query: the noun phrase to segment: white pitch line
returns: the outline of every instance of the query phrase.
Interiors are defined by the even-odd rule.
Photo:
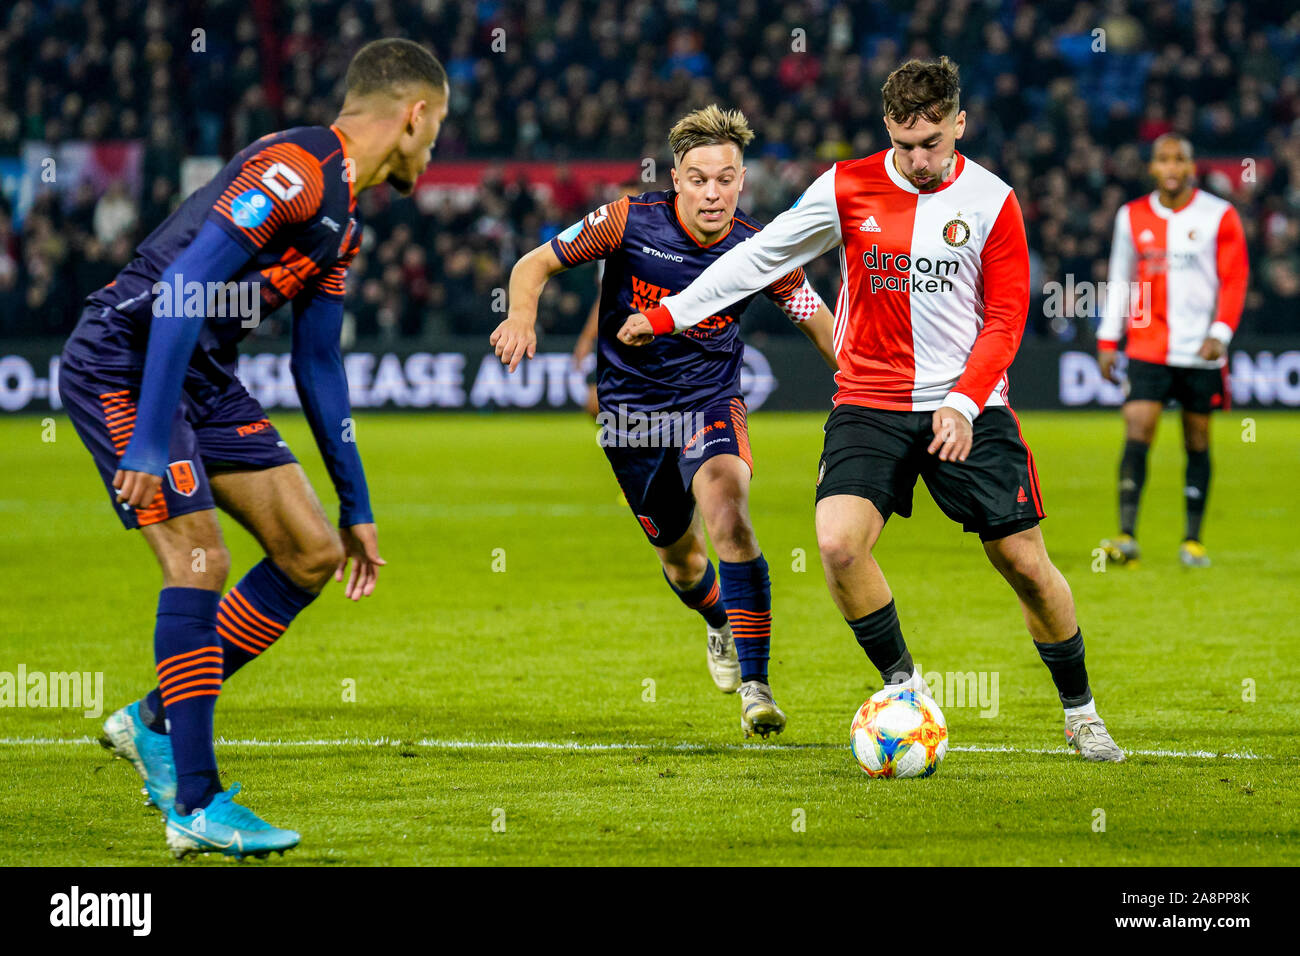
[[[442,750],[543,750],[585,752],[663,750],[686,752],[716,751],[837,749],[841,745],[825,743],[755,743],[750,745],[733,743],[635,743],[631,742],[593,743],[554,741],[503,741],[424,739],[409,741],[381,737],[372,739],[362,738],[288,740],[217,739],[216,743],[226,746],[264,748],[353,747],[395,747],[410,746]],[[1130,749],[1127,755],[1189,759],[1224,759],[1243,760],[1290,759],[1244,752],[1223,752]],[[1002,746],[950,746],[950,752],[987,754],[1074,755],[1068,748],[1021,748]],[[66,738],[10,737],[0,739],[0,746],[49,745],[79,745],[99,743],[92,737]]]

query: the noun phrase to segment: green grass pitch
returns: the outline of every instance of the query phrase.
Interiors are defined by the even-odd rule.
[[[878,682],[826,594],[813,533],[812,498],[824,415],[758,413],[750,421],[757,466],[751,509],[772,572],[774,601],[773,689],[791,719],[784,736],[742,743],[737,698],[718,694],[705,671],[703,623],[672,598],[596,444],[594,426],[579,415],[361,415],[358,428],[387,561],[376,596],[352,606],[333,583],[270,652],[228,682],[216,712],[223,780],[243,782],[246,802],[273,823],[302,831],[303,844],[281,860],[247,864],[1117,864],[1236,865],[1295,863],[1300,855],[1300,674],[1295,633],[1298,416],[1234,411],[1215,420],[1215,472],[1205,535],[1215,567],[1193,573],[1176,563],[1182,515],[1178,421],[1167,415],[1153,457],[1140,531],[1145,553],[1141,568],[1096,571],[1093,548],[1114,526],[1114,475],[1122,437],[1118,413],[1023,415],[1043,480],[1048,548],[1074,588],[1100,711],[1131,758],[1124,765],[1086,765],[1064,751],[1059,704],[1009,590],[987,564],[978,541],[947,521],[919,488],[914,519],[890,521],[878,551],[914,654],[925,671],[997,674],[997,716],[972,705],[946,707],[952,750],[933,779],[877,782],[860,773],[847,746],[849,718]],[[138,697],[150,684],[157,569],[142,542],[117,528],[89,458],[64,417],[50,443],[38,417],[0,422],[4,648],[0,671],[102,671],[106,712]],[[135,773],[90,742],[100,723],[68,708],[0,709],[0,864],[168,864],[159,815],[143,806]],[[332,512],[332,491],[300,416],[276,416]],[[259,557],[252,540],[226,520],[237,577]],[[228,865],[212,857],[184,865]]]

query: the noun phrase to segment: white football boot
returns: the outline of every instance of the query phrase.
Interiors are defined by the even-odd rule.
[[[743,682],[740,688],[740,695],[742,708],[741,725],[746,739],[756,734],[766,739],[770,734],[783,732],[787,719],[773,699],[770,687],[767,683],[756,680]]]
[[[1125,759],[1124,753],[1112,738],[1101,718],[1095,714],[1065,715],[1065,736],[1067,743],[1071,746],[1086,760],[1098,762],[1106,761],[1121,762]]]
[[[719,629],[707,627],[707,661],[710,674],[716,686],[724,693],[735,693],[741,686],[741,670],[730,623],[726,623]]]

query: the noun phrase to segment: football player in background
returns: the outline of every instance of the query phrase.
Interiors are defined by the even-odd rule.
[[[427,163],[447,110],[449,89],[443,67],[426,49],[405,39],[386,39],[363,46],[349,65],[343,109],[331,127],[300,127],[264,136],[237,154],[216,177],[191,195],[139,245],[135,259],[107,286],[93,293],[63,353],[59,386],[68,414],[99,469],[117,515],[127,529],[138,529],[163,569],[154,637],[157,688],[113,715],[105,722],[105,746],[136,765],[152,803],[166,815],[166,840],[174,854],[216,851],[240,857],[294,847],[300,835],[271,826],[233,800],[240,786],[222,790],[213,744],[213,711],[224,680],[268,649],[333,576],[340,581],[352,561],[345,594],[354,601],[373,592],[381,560],[362,462],[355,442],[340,342],[345,274],[360,245],[357,194],[385,183],[408,195]],[[334,485],[340,504],[338,530],[331,524],[297,460],[236,375],[237,345],[257,320],[289,301],[293,309],[292,370],[305,413]],[[231,560],[214,509],[232,516],[258,540],[267,556],[222,597]],[[250,289],[253,315],[231,314],[222,295]]]
[[[1200,537],[1211,477],[1210,412],[1229,407],[1225,354],[1242,316],[1249,270],[1244,232],[1237,212],[1229,202],[1195,187],[1192,144],[1178,134],[1164,134],[1154,141],[1149,169],[1157,189],[1121,207],[1116,217],[1102,320],[1097,333],[1099,366],[1104,376],[1118,383],[1117,357],[1120,338],[1126,338],[1127,374],[1124,406],[1125,440],[1119,471],[1120,536],[1101,542],[1110,561],[1132,565],[1140,556],[1136,532],[1139,503],[1146,476],[1148,455],[1165,405],[1172,399],[1181,405],[1186,463],[1184,489],[1187,523],[1178,556],[1185,567],[1208,567],[1211,561]]]
[[[1007,373],[1027,322],[1030,260],[1019,200],[1007,184],[955,149],[965,129],[957,67],[946,56],[936,62],[909,61],[893,72],[882,88],[885,123],[893,147],[863,159],[836,163],[757,236],[723,255],[686,289],[643,314],[631,315],[618,336],[625,344],[672,341],[723,306],[830,250],[839,249],[843,279],[833,326],[838,388],[827,424],[815,495],[817,537],[829,589],[849,628],[886,684],[930,693],[905,643],[893,596],[872,551],[891,513],[909,517],[918,476],[946,515],[981,537],[987,557],[1017,594],[1034,646],[1053,678],[1064,710],[1065,741],[1090,761],[1120,761],[1124,757],[1096,711],[1085,665],[1083,639],[1069,585],[1047,555],[1039,523],[1044,514],[1035,463],[1007,400]],[[951,605],[961,597],[937,581],[935,599]]]
[[[760,224],[737,207],[744,180],[743,150],[754,137],[742,112],[720,110],[715,104],[686,115],[670,131],[673,189],[631,196],[602,206],[520,260],[512,271],[508,315],[490,337],[496,352],[512,371],[535,352],[536,304],[548,277],[586,261],[604,259],[598,338],[597,384],[603,447],[631,509],[658,556],[668,584],[680,600],[706,620],[708,666],[716,686],[725,693],[740,692],[744,736],[781,733],[787,718],[773,700],[768,674],[771,628],[771,599],[768,569],[750,520],[748,498],[752,469],[745,404],[739,385],[744,354],[737,319],[760,290],[798,324],[834,368],[830,314],[799,267],[791,269],[721,303],[688,334],[638,350],[619,341],[616,335],[625,318],[688,286],[711,262],[760,233]],[[720,560],[717,573],[709,559],[706,532]],[[639,415],[659,424],[658,429],[633,426]]]

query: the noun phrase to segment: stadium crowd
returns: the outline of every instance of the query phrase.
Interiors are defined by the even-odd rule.
[[[111,278],[139,240],[179,202],[183,157],[231,154],[259,135],[288,126],[331,122],[341,99],[343,74],[352,52],[374,37],[402,35],[427,43],[448,67],[453,101],[434,159],[627,160],[632,175],[651,157],[667,187],[666,131],[680,114],[710,102],[743,108],[756,131],[742,205],[763,220],[786,208],[828,162],[869,154],[887,146],[878,91],[887,73],[905,57],[947,54],[960,65],[969,126],[964,150],[1015,186],[1025,211],[1038,301],[1030,310],[1032,333],[1087,341],[1096,317],[1044,313],[1047,283],[1104,279],[1114,215],[1120,203],[1148,191],[1145,147],[1166,130],[1186,134],[1202,157],[1225,157],[1249,176],[1202,176],[1202,184],[1236,202],[1249,240],[1253,278],[1242,328],[1257,335],[1300,331],[1300,16],[1292,5],[1213,0],[981,2],[977,0],[792,0],[784,2],[693,0],[474,0],[293,0],[280,4],[239,0],[16,0],[0,21],[0,158],[20,155],[24,141],[141,140],[144,149],[137,196],[121,185],[64,192],[38,185],[18,228],[14,204],[0,200],[0,336],[62,335],[72,328],[83,296]],[[357,336],[412,337],[432,332],[487,334],[500,320],[491,303],[517,257],[614,193],[612,185],[568,175],[552,190],[531,189],[492,167],[472,196],[432,190],[409,202],[369,193],[362,199],[367,238],[348,282],[348,306]],[[552,333],[576,333],[594,296],[594,275],[583,268],[549,286],[541,326]],[[809,271],[820,293],[833,302],[838,266],[827,256]],[[781,334],[789,324],[764,302],[747,328]]]

